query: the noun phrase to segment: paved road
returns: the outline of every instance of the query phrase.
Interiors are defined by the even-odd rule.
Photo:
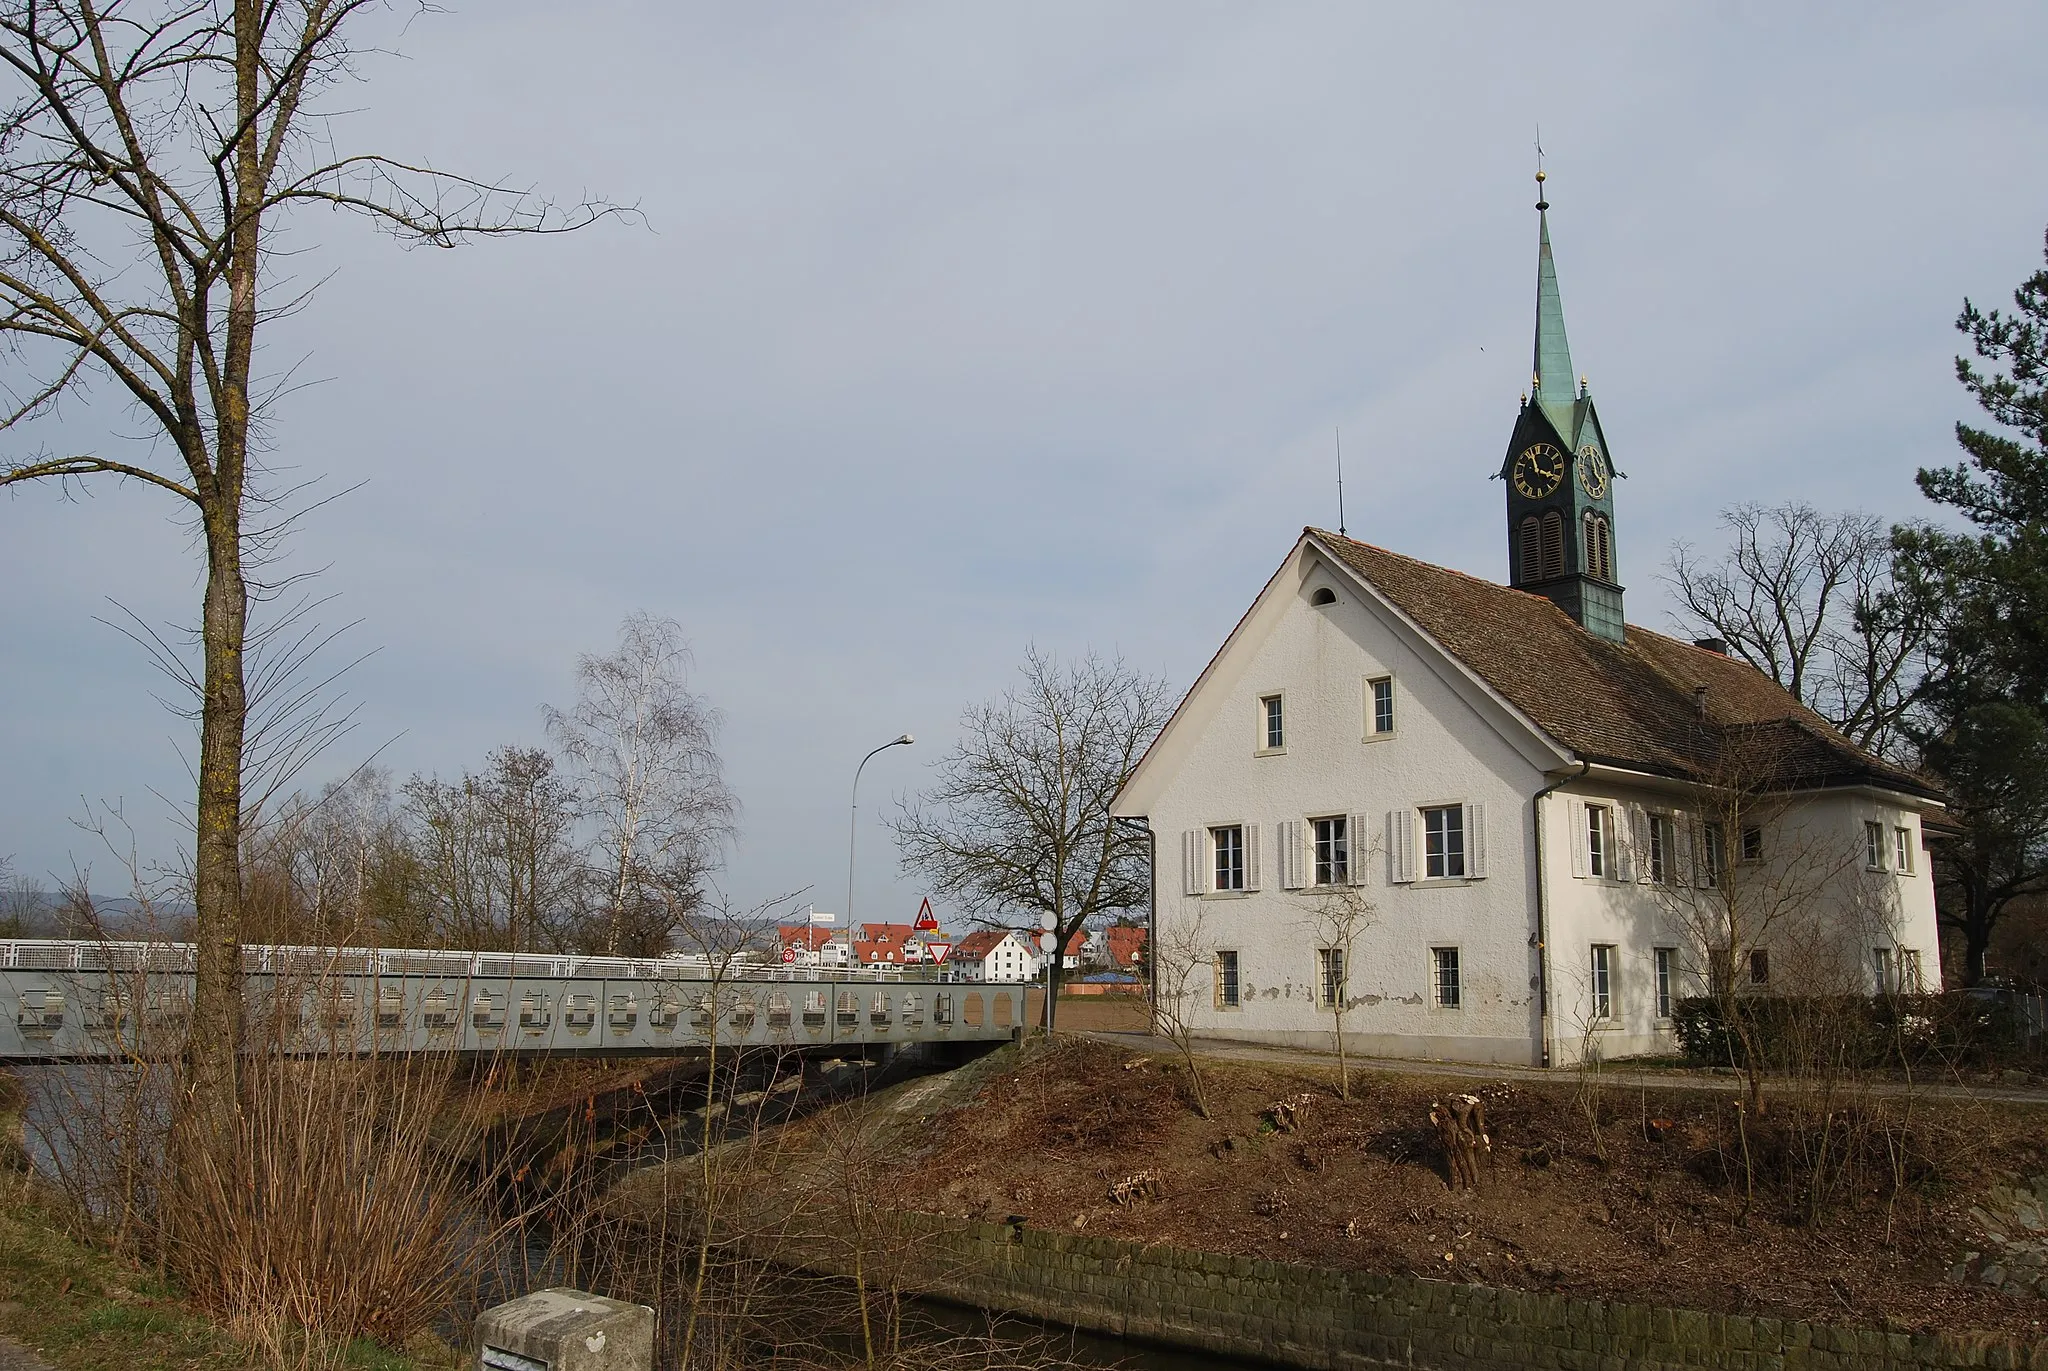
[[[1570,1080],[1570,1072],[1526,1066],[1472,1064],[1440,1061],[1351,1056],[1348,1062],[1353,1069],[1399,1075],[1437,1075],[1475,1080]],[[1910,1091],[1922,1096],[2048,1106],[2048,1088],[2019,1085],[1979,1085],[1933,1084],[1910,1087],[1901,1081],[1875,1082],[1871,1088],[1880,1095],[1904,1095]],[[1609,1065],[1600,1072],[1607,1085],[1736,1093],[1743,1087],[1740,1078],[1695,1072]],[[1330,1068],[1336,1066],[1335,1052],[1198,1038],[1192,1043],[1196,1054],[1214,1059]],[[1158,1056],[1171,1056],[1179,1051],[1170,1040],[1143,1032],[1090,1031],[1087,1036]]]

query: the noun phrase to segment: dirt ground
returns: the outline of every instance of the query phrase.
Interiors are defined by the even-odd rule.
[[[1965,1253],[1985,1249],[1967,1215],[1990,1184],[2048,1172],[2048,1111],[2012,1105],[1973,1105],[1880,1103],[1893,1130],[1844,1123],[1827,1137],[1858,1152],[1817,1210],[1796,1178],[1806,1173],[1770,1128],[1746,1122],[1752,1161],[1745,1171],[1734,1105],[1725,1097],[1564,1081],[1479,1084],[1494,1142],[1476,1191],[1455,1190],[1428,1115],[1433,1100],[1472,1083],[1354,1071],[1351,1100],[1338,1098],[1334,1070],[1212,1061],[1202,1070],[1212,1118],[1197,1117],[1179,1064],[1094,1040],[1061,1038],[1056,1046],[1005,1050],[964,1071],[945,1097],[919,1104],[918,1147],[898,1178],[937,1211],[1280,1260],[1734,1312],[1927,1328],[1975,1328],[2041,1337],[2048,1329],[2048,1300],[1943,1279]]]
[[[1149,1032],[1152,1021],[1143,995],[1120,995],[1062,996],[1058,1003],[1057,1026],[1061,1032]],[[1043,989],[1032,989],[1027,998],[1026,1022],[1036,1025],[1042,1022],[1044,995]]]

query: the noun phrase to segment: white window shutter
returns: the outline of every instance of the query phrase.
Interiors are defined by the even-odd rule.
[[[1206,834],[1203,829],[1185,831],[1183,846],[1184,870],[1184,894],[1193,896],[1207,893],[1207,849]]]
[[[1648,850],[1649,846],[1648,815],[1639,805],[1628,805],[1625,818],[1626,834],[1623,846],[1624,863],[1619,877],[1624,881],[1648,880],[1649,875]]]
[[[1488,874],[1488,859],[1485,803],[1466,805],[1464,817],[1466,834],[1467,875],[1472,878],[1485,878]]]
[[[1352,884],[1362,886],[1371,884],[1371,869],[1372,845],[1367,837],[1370,831],[1370,816],[1365,814],[1349,815],[1347,832],[1349,844],[1349,876]]]
[[[1303,859],[1300,855],[1300,828],[1304,828],[1299,820],[1281,820],[1274,827],[1274,842],[1280,843],[1280,884],[1283,889],[1299,889],[1308,883],[1303,880]]]
[[[1395,883],[1413,882],[1413,811],[1405,809],[1391,810],[1388,817],[1391,879]]]
[[[1577,798],[1567,797],[1566,809],[1572,873],[1575,878],[1586,878],[1589,874],[1589,835],[1587,809],[1585,802]]]
[[[1698,874],[1696,866],[1696,847],[1693,816],[1682,813],[1673,813],[1671,822],[1677,851],[1675,855],[1676,866],[1670,877],[1673,884],[1686,885],[1696,885]]]
[[[1260,844],[1260,825],[1256,823],[1247,823],[1242,826],[1244,838],[1245,890],[1259,890],[1261,882]]]

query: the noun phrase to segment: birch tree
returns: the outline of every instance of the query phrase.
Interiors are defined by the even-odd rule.
[[[704,699],[688,689],[689,651],[676,621],[638,611],[622,621],[617,649],[609,655],[578,658],[578,701],[568,710],[547,709],[549,733],[576,769],[583,810],[593,825],[605,890],[595,942],[605,954],[655,955],[665,949],[681,918],[688,913],[736,828],[738,804],[724,782],[716,741],[719,717]]]
[[[125,480],[168,495],[202,558],[195,861],[196,989],[186,1066],[185,1115],[225,1117],[234,1095],[242,1020],[240,973],[245,749],[249,710],[245,663],[252,599],[252,560],[287,534],[290,522],[253,451],[252,435],[275,388],[258,370],[258,345],[268,322],[307,299],[276,277],[278,232],[302,208],[352,212],[407,240],[446,247],[471,236],[573,230],[608,212],[600,205],[561,209],[523,193],[375,153],[337,151],[335,121],[359,52],[351,41],[372,0],[0,0],[0,68],[12,82],[0,106],[0,337],[10,348],[0,427],[19,441],[63,399],[103,385],[129,416],[101,442],[68,450],[0,453],[0,485]]]

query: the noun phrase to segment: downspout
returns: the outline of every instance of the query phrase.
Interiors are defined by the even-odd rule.
[[[1535,944],[1539,960],[1539,995],[1541,1050],[1541,1065],[1547,1069],[1553,1062],[1550,990],[1550,957],[1547,940],[1547,919],[1542,808],[1543,800],[1566,785],[1582,780],[1589,774],[1592,763],[1588,758],[1581,762],[1579,771],[1537,791],[1532,804],[1532,816],[1536,886],[1536,921]]]
[[[1157,1004],[1156,989],[1157,959],[1156,907],[1157,872],[1156,867],[1156,833],[1149,826],[1149,816],[1125,817],[1112,815],[1112,822],[1135,826],[1143,832],[1148,850],[1148,876],[1146,910],[1147,914],[1145,952],[1147,972],[1147,993],[1148,1009]],[[1147,1031],[1157,1031],[1155,1022]]]

